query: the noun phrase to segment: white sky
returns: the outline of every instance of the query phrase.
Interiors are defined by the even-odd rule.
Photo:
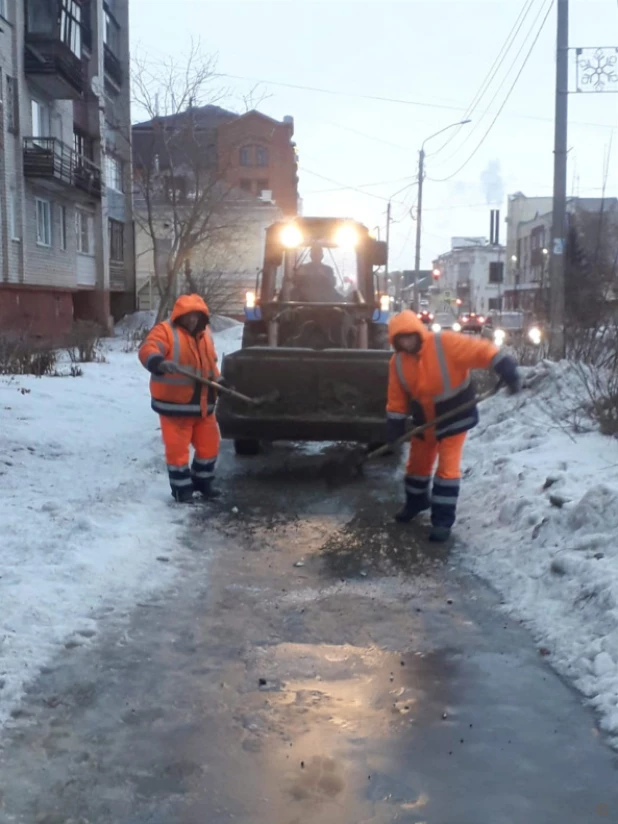
[[[414,182],[420,145],[426,137],[464,116],[525,5],[531,10],[506,60],[484,98],[472,114],[473,123],[450,133],[455,139],[437,154],[448,134],[429,143],[423,217],[423,267],[449,248],[451,235],[489,235],[489,208],[502,204],[505,217],[506,195],[520,190],[529,196],[551,194],[553,167],[553,129],[556,17],[555,5],[515,89],[493,129],[473,159],[447,183],[432,181],[454,174],[480,142],[520,68],[551,0],[405,0],[386,2],[280,0],[276,1],[131,0],[132,50],[154,60],[168,54],[180,60],[197,37],[205,53],[218,55],[218,72],[250,79],[225,79],[231,97],[221,105],[242,110],[241,98],[261,80],[260,91],[268,94],[259,109],[276,118],[294,115],[300,163],[300,188],[305,214],[347,216],[384,229],[386,202],[399,189]],[[569,194],[600,197],[606,159],[611,146],[606,194],[618,196],[618,94],[570,96],[570,133]],[[571,46],[618,46],[618,0],[571,0]],[[416,188],[412,186],[394,197],[390,268],[414,268],[415,226],[408,210],[416,203]],[[364,99],[358,95],[393,98],[425,105]],[[337,93],[289,88],[278,84],[308,86]],[[483,181],[484,171],[491,182],[489,195]]]

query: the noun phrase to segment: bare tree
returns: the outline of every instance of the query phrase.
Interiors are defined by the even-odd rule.
[[[223,244],[231,227],[227,221],[224,205],[231,191],[225,180],[225,173],[217,148],[217,130],[211,121],[223,122],[235,115],[218,108],[211,109],[211,120],[203,123],[200,110],[205,104],[216,107],[227,95],[227,91],[219,86],[215,58],[202,55],[199,45],[193,45],[185,62],[181,64],[170,58],[155,64],[138,59],[134,68],[134,107],[147,115],[148,121],[133,131],[133,143],[136,222],[148,237],[154,275],[160,299],[157,321],[165,317],[178,290],[179,279],[197,249],[206,249],[219,241]]]

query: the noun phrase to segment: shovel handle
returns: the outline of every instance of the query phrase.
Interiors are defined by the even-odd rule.
[[[501,383],[497,386],[437,418],[406,432],[405,434],[392,443],[384,445],[365,456],[363,463],[381,457],[389,452],[395,447],[399,447],[429,429],[446,421],[463,412],[473,408],[478,404],[495,395],[501,386]]]
[[[207,386],[251,405],[256,405],[256,400],[234,390],[228,387],[222,386],[218,383],[201,376],[197,376],[189,370],[185,369],[178,365],[175,370],[180,374],[193,379],[197,382]]]

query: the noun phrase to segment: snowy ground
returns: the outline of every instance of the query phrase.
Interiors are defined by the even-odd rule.
[[[154,589],[170,583],[175,572],[170,564],[156,561],[169,553],[186,521],[186,511],[170,508],[158,419],[150,409],[147,372],[139,364],[136,352],[124,353],[126,331],[136,325],[127,323],[118,338],[104,345],[105,363],[85,364],[83,377],[26,377],[0,378],[0,607],[0,723],[4,722],[28,682],[62,645],[89,644],[97,631],[97,618],[112,609],[117,615]],[[219,357],[239,347],[242,327],[235,324],[216,335]]]
[[[516,398],[501,396],[486,403],[480,424],[469,439],[465,461],[467,476],[463,491],[458,532],[467,545],[466,557],[473,569],[500,590],[507,610],[526,621],[538,640],[540,650],[560,673],[569,677],[601,714],[601,724],[618,746],[618,441],[594,432],[573,435],[570,412],[582,398],[582,385],[570,364],[542,364],[529,374],[537,384]]]

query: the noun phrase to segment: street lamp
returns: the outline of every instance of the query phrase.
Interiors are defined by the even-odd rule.
[[[453,128],[471,123],[471,119],[465,119],[450,125],[429,136],[423,141],[419,155],[418,188],[417,219],[416,246],[415,266],[414,289],[414,306],[416,311],[419,312],[418,293],[418,284],[420,277],[421,237],[421,229],[423,194],[424,167],[425,159],[425,145],[428,141]]]

